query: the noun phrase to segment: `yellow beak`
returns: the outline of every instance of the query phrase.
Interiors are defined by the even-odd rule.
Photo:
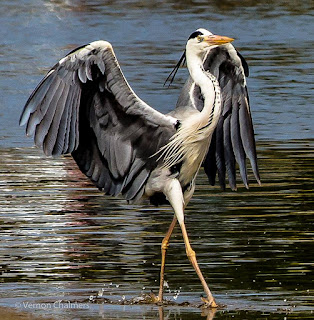
[[[235,40],[234,39],[225,36],[215,35],[211,35],[209,36],[205,36],[204,39],[208,44],[213,45],[220,45],[229,43]]]

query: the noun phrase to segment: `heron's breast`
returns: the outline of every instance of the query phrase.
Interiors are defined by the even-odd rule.
[[[210,142],[210,139],[206,140],[204,140],[197,143],[198,144],[195,143],[193,147],[188,149],[183,158],[183,159],[179,174],[179,180],[181,184],[182,185],[186,185],[190,183],[194,179],[200,168],[208,151],[209,146]]]

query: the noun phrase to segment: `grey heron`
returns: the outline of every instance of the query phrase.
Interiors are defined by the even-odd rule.
[[[249,158],[256,180],[260,184],[252,120],[250,110],[246,79],[248,75],[248,65],[231,43],[234,39],[213,34],[205,29],[201,28],[192,33],[188,39],[184,53],[171,75],[173,77],[185,59],[190,76],[184,86],[174,110],[168,114],[163,114],[148,105],[135,94],[122,73],[111,44],[106,41],[95,41],[73,50],[52,67],[30,96],[25,106],[20,119],[20,125],[26,125],[26,135],[34,135],[35,145],[43,149],[47,156],[71,153],[81,171],[101,190],[107,195],[116,196],[120,194],[129,202],[139,202],[146,199],[155,205],[170,203],[174,211],[174,217],[161,245],[162,258],[161,264],[159,293],[155,298],[156,302],[163,301],[163,294],[165,259],[170,237],[178,220],[182,232],[187,255],[201,281],[207,297],[205,301],[208,306],[217,307],[216,303],[198,265],[195,253],[190,244],[184,221],[184,211],[191,198],[195,188],[195,180],[199,169],[203,166],[211,184],[214,185],[217,172],[221,188],[225,188],[226,172],[231,189],[236,189],[236,163],[238,163],[240,174],[245,186],[248,188],[246,159]]]

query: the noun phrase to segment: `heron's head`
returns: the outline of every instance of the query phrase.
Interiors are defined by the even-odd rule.
[[[228,37],[216,35],[212,34],[210,31],[200,28],[193,32],[190,36],[188,40],[186,45],[186,49],[183,53],[180,59],[172,71],[166,79],[165,84],[169,81],[169,85],[172,83],[178,70],[180,66],[184,64],[186,60],[187,54],[197,55],[203,57],[203,55],[211,49],[216,47],[220,45],[226,44],[232,42],[234,39]]]
[[[201,28],[200,28],[191,34],[187,42],[186,46],[186,50],[197,54],[201,54],[207,51],[220,45],[226,44],[232,42],[234,39],[225,36],[215,35],[213,34],[209,31],[205,29]]]

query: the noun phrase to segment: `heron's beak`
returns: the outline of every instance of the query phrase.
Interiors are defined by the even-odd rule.
[[[229,43],[233,41],[235,39],[224,36],[216,35],[209,35],[204,37],[204,41],[208,43],[210,45],[220,45]]]

